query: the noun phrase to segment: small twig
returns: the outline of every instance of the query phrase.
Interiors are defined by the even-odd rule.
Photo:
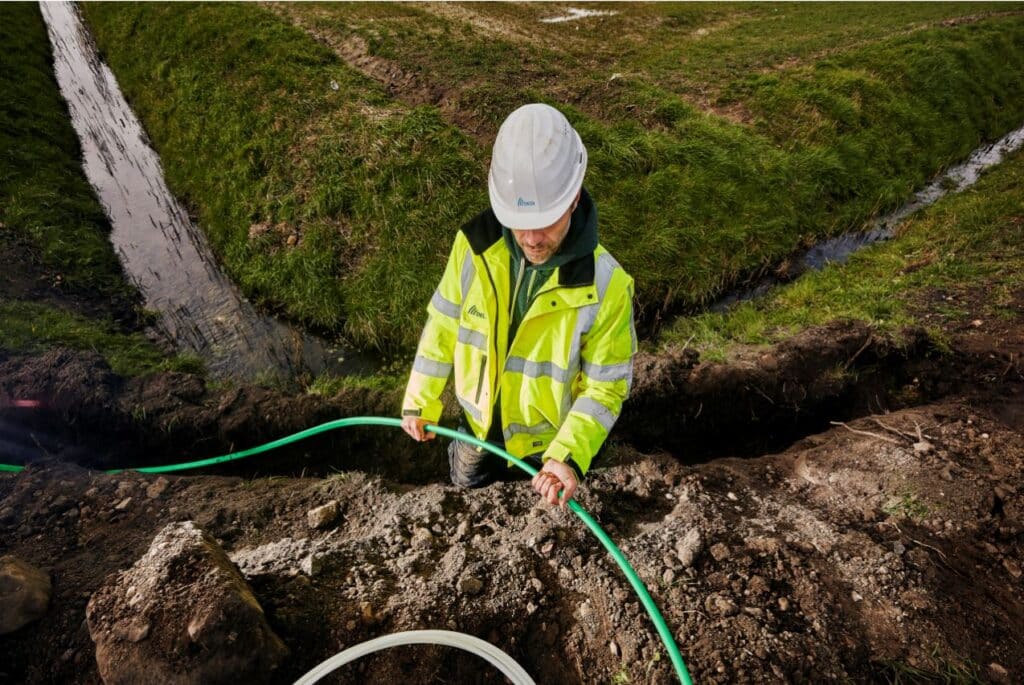
[[[775,401],[773,400],[758,387],[755,384],[749,387],[751,387],[759,394],[763,397],[770,403],[773,405],[775,404]]]
[[[843,367],[844,371],[849,369],[850,366],[870,344],[873,337],[869,334],[866,339],[864,343],[858,351],[844,363]]]
[[[912,434],[893,427],[886,424],[876,417],[871,417],[872,421],[882,428],[889,431],[908,438],[913,440],[916,437]]]
[[[30,437],[42,453],[49,458],[54,456],[43,446],[34,433],[30,433]]]
[[[938,553],[942,558],[945,563],[947,559],[946,555],[939,549],[931,545],[922,542],[912,538],[907,537],[909,541],[918,545],[932,550]]]
[[[830,421],[831,425],[844,427],[849,431],[856,434],[872,437],[894,444],[899,445],[899,441],[890,437],[867,431],[860,430],[852,428],[844,422]]]

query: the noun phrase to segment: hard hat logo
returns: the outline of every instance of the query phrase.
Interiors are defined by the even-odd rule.
[[[587,165],[587,153],[580,137],[562,113],[547,104],[533,103],[519,108],[509,115],[500,127],[494,143],[488,182],[491,206],[499,222],[511,229],[534,230],[550,226],[570,210],[581,188]]]

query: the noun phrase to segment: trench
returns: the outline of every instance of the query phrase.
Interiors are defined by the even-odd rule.
[[[126,100],[111,70],[102,60],[77,7],[71,2],[40,2],[53,50],[55,73],[82,148],[85,173],[105,209],[112,228],[110,238],[128,277],[141,293],[147,308],[160,313],[154,334],[173,343],[177,350],[198,354],[214,377],[255,380],[268,374],[290,378],[327,371],[339,375],[368,371],[374,365],[371,359],[339,341],[323,338],[257,310],[222,272],[204,234],[167,187],[158,154],[150,145],[145,131]]]

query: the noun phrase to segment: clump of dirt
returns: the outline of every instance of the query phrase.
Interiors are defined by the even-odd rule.
[[[873,680],[899,668],[935,672],[953,664],[995,681],[1024,673],[1024,651],[1015,636],[1023,622],[1024,456],[1019,433],[959,399],[849,423],[808,438],[779,455],[686,467],[666,454],[645,455],[621,446],[613,451],[618,465],[594,472],[579,497],[626,553],[662,609],[697,682]],[[95,680],[93,648],[81,623],[86,600],[106,575],[131,566],[166,522],[190,520],[215,537],[247,576],[271,626],[293,653],[276,678],[285,683],[345,646],[404,629],[447,628],[482,636],[514,656],[540,682],[672,682],[671,669],[652,625],[619,570],[571,513],[538,505],[526,482],[506,482],[471,491],[438,484],[414,488],[356,471],[320,480],[102,475],[59,463],[0,480],[0,530],[3,549],[52,572],[55,595],[47,618],[3,639],[5,677],[26,682]],[[338,682],[430,682],[502,682],[484,663],[437,647],[392,650],[345,668]],[[307,511],[331,501],[339,503],[339,521],[328,528],[310,529]]]

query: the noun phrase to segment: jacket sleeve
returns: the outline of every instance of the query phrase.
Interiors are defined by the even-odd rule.
[[[633,357],[638,349],[633,318],[633,279],[621,269],[617,269],[600,306],[594,325],[581,341],[581,368],[577,380],[578,392],[568,415],[544,455],[544,459],[552,458],[563,462],[570,458],[584,474],[589,468],[592,460],[611,430],[629,393],[632,383]]]
[[[402,416],[419,416],[434,424],[441,418],[443,406],[440,398],[444,390],[453,367],[454,350],[458,332],[458,326],[463,298],[461,278],[464,260],[471,259],[468,253],[468,243],[460,230],[455,240],[442,278],[427,307],[427,320],[422,332],[402,404]]]

